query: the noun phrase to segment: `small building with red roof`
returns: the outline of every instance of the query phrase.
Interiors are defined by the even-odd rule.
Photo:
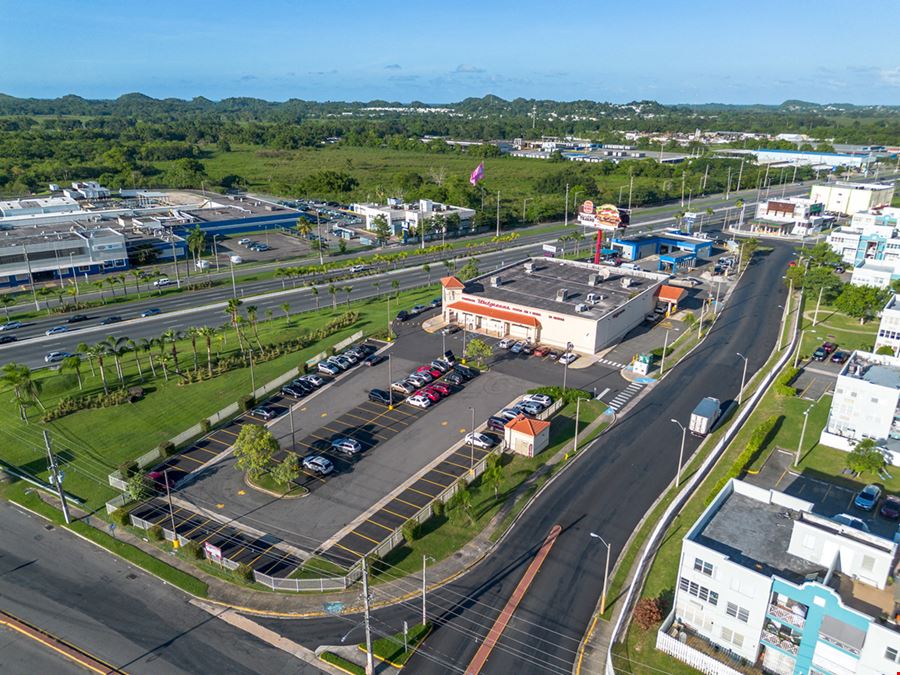
[[[533,457],[548,447],[550,436],[550,421],[533,419],[521,414],[505,425],[504,436],[507,448],[516,453],[529,457]]]

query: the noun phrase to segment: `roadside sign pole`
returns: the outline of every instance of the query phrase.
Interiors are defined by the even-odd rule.
[[[364,613],[365,639],[366,643],[366,667],[365,669],[366,675],[371,675],[374,671],[372,649],[372,644],[370,622],[369,592],[368,585],[368,571],[366,557],[361,558],[362,570]]]
[[[180,547],[177,532],[175,526],[173,506],[171,496],[170,487],[168,479],[168,469],[163,470],[163,478],[166,488],[167,499],[170,511],[170,520],[173,536],[173,548],[177,549]]]
[[[71,522],[65,495],[62,485],[63,477],[59,470],[57,462],[52,450],[52,447],[48,431],[44,430],[43,436],[49,459],[49,467],[51,480],[56,486],[58,495],[60,499],[66,525]]]
[[[577,454],[578,447],[579,427],[579,417],[581,397],[576,398],[576,407],[575,428],[573,450],[573,456]]]
[[[423,554],[422,559],[422,625],[425,626],[427,618],[426,609],[426,575],[425,577],[426,569],[426,554]]]
[[[669,334],[669,330],[666,330],[663,352],[662,353],[662,357],[660,369],[660,377],[663,374],[665,365],[665,359],[667,351],[668,345]]]

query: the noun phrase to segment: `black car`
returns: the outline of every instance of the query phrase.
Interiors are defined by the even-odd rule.
[[[86,315],[78,314],[72,316],[67,319],[67,324],[72,324],[86,321],[90,318]]]
[[[479,374],[477,370],[468,366],[465,366],[461,364],[457,364],[453,366],[454,371],[458,372],[461,375],[467,380],[471,379]]]
[[[385,356],[381,354],[372,354],[364,359],[363,363],[367,366],[373,366],[378,364],[386,360]]]
[[[371,344],[367,343],[363,343],[356,346],[355,349],[363,354],[364,357],[371,355],[377,351],[377,347]]]
[[[296,398],[300,398],[306,395],[307,391],[301,387],[297,385],[293,384],[285,385],[281,390],[282,394]]]
[[[826,350],[822,347],[818,347],[813,353],[812,358],[817,361],[824,361],[828,354]]]
[[[504,432],[506,423],[506,420],[500,417],[492,416],[488,418],[488,419],[486,424],[487,428],[493,431]]]
[[[462,385],[465,379],[460,373],[456,372],[452,372],[448,374],[443,378],[444,382],[455,385]]]
[[[13,335],[3,335],[1,336],[0,337],[0,344],[4,344],[16,341],[18,339]]]
[[[407,321],[410,317],[410,315],[407,311],[403,310],[402,310],[397,313],[396,318],[397,321],[403,322]]]
[[[372,389],[368,395],[368,400],[377,403],[385,405],[392,405],[392,398],[390,393],[380,389]]]
[[[106,318],[100,321],[100,325],[108,325],[120,322],[123,320],[121,316],[114,315]]]

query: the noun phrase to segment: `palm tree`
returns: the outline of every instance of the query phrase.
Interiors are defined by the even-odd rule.
[[[336,297],[337,289],[334,284],[329,284],[328,291],[332,297],[332,301],[333,307],[336,311]]]
[[[156,378],[155,368],[152,351],[155,344],[155,339],[142,338],[137,345],[138,349],[147,352],[149,363],[153,377]]]
[[[580,246],[580,242],[583,240],[584,236],[581,231],[576,230],[572,232],[569,236],[573,241],[575,245],[575,256],[577,257],[579,252]]]
[[[139,374],[139,378],[143,383],[144,379],[141,362],[139,357],[138,348],[138,343],[130,338],[124,338],[127,350],[134,353],[134,358]]]
[[[344,286],[342,290],[345,292],[346,296],[346,303],[349,308],[349,306],[351,293],[352,291],[352,286]]]
[[[431,280],[431,275],[430,277],[431,270],[431,266],[427,263],[426,263],[422,265],[422,269],[427,275],[427,282],[430,286]]]
[[[52,290],[46,287],[40,287],[36,292],[38,296],[45,299],[45,308],[50,315],[50,304],[48,298],[53,294]]]
[[[289,324],[290,312],[290,305],[288,302],[280,303],[280,309],[284,312],[285,316],[286,326]]]
[[[27,405],[32,401],[36,401],[43,408],[38,395],[40,390],[40,382],[33,379],[32,371],[28,366],[10,362],[3,366],[0,377],[0,381],[13,389],[14,399],[19,409],[20,418],[28,424]]]
[[[286,289],[286,279],[289,275],[288,268],[279,267],[275,269],[274,275],[276,278],[280,278],[282,282],[282,286],[283,290]]]
[[[212,339],[216,332],[215,328],[207,326],[203,326],[197,329],[198,335],[204,338],[206,342],[208,374],[212,378]]]
[[[74,285],[69,285],[66,289],[66,293],[73,298],[74,302],[77,303],[78,297],[78,287]]]
[[[182,333],[173,329],[169,329],[161,336],[163,340],[171,345],[171,354],[172,362],[175,372],[180,375],[180,369],[178,359],[177,346],[177,342],[183,337]]]
[[[234,328],[238,338],[240,350],[243,355],[244,349],[243,342],[238,320],[239,318],[239,309],[242,304],[241,300],[237,298],[232,298],[227,301],[226,312],[231,317],[231,324]]]
[[[376,292],[376,298],[380,298],[380,287],[381,285],[379,281],[373,281],[372,285]]]
[[[116,275],[118,282],[122,284],[123,288],[123,293],[126,297],[127,295],[126,275],[124,273]]]
[[[310,284],[310,290],[315,299],[316,307],[317,311],[320,309],[319,296],[319,289],[315,286]]]
[[[400,297],[399,296],[399,281],[395,279],[391,281],[391,286],[393,290],[394,288],[395,294],[395,299]]]
[[[295,228],[299,235],[307,240],[312,231],[312,224],[305,218],[301,217],[296,220]]]
[[[103,387],[105,395],[109,393],[104,366],[103,357],[106,353],[106,344],[102,341],[89,347],[97,361]]]
[[[91,375],[94,376],[96,375],[93,363],[93,359],[95,355],[89,346],[86,343],[82,342],[77,345],[76,349],[76,353],[87,357],[91,371]]]
[[[60,372],[70,371],[75,373],[78,381],[79,390],[83,390],[83,382],[80,373],[80,369],[82,361],[80,357],[76,355],[73,355],[62,360],[60,367]]]
[[[142,271],[132,269],[128,272],[131,275],[134,282],[136,291],[139,296],[140,293],[140,282],[144,276]]]
[[[103,304],[105,304],[104,294],[103,296],[104,280],[97,280],[90,283],[99,291],[100,295],[100,299]]]
[[[104,344],[106,353],[113,355],[117,375],[121,385],[125,385],[124,374],[121,366],[120,357],[125,354],[128,350],[127,344],[128,338],[111,336],[107,336]]]
[[[186,239],[188,248],[193,257],[195,265],[200,256],[205,248],[206,242],[206,235],[200,227],[201,226],[197,225],[190,232]]]
[[[191,326],[187,331],[187,335],[190,337],[193,357],[193,367],[195,371],[198,370],[197,338],[200,336],[200,328]]]
[[[254,305],[247,305],[246,310],[247,316],[254,334],[254,337],[260,350],[262,349],[261,343],[258,335],[257,316],[258,308]]]
[[[112,296],[115,297],[115,292],[114,288],[118,281],[117,277],[112,276],[108,276],[105,280],[106,283],[110,288]]]
[[[17,302],[12,295],[3,293],[5,294],[0,295],[0,305],[2,305],[4,310],[6,319],[9,320],[9,307]]]

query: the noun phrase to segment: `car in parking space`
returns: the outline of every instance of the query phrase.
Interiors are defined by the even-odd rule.
[[[312,393],[317,388],[307,380],[304,377],[293,379],[289,386],[298,388],[306,395]]]
[[[337,366],[340,370],[348,370],[353,364],[347,359],[339,355],[335,356],[329,357],[328,361],[333,364]]]
[[[900,519],[900,497],[892,495],[887,495],[882,502],[879,510],[879,514],[884,517],[892,520],[896,520]]]
[[[405,395],[409,395],[414,393],[417,388],[414,383],[410,382],[406,380],[401,380],[391,384],[391,390],[399,392]]]
[[[830,342],[824,342],[822,345],[822,349],[824,349],[827,354],[832,354],[837,348],[837,344]]]
[[[849,354],[847,352],[839,351],[835,351],[831,357],[831,362],[836,363],[842,364],[849,358]]]
[[[377,351],[377,347],[371,344],[367,343],[361,343],[353,348],[359,352],[365,357],[373,354]]]
[[[161,492],[165,492],[167,488],[172,489],[178,481],[174,476],[170,475],[165,471],[149,471],[146,475],[147,480],[153,484],[154,488]]]
[[[237,241],[238,245],[246,246],[252,243],[253,243],[251,239],[247,238],[242,238]]]
[[[356,365],[361,360],[359,356],[353,351],[348,349],[341,353],[337,358],[343,358],[349,361],[351,365]]]
[[[274,418],[277,414],[274,409],[266,406],[259,406],[251,410],[250,415],[258,419],[261,419],[267,421]]]
[[[327,361],[322,361],[317,364],[317,370],[321,373],[327,374],[332,376],[336,376],[340,373],[341,369],[336,365]]]
[[[44,357],[45,363],[54,363],[59,362],[73,355],[69,352],[61,351],[54,351],[49,353]]]
[[[320,455],[310,455],[303,458],[302,463],[302,467],[309,472],[321,476],[328,475],[334,471],[334,464],[328,459]]]
[[[534,349],[533,355],[542,358],[548,355],[551,351],[549,347],[540,345]]]
[[[421,394],[417,394],[406,399],[406,402],[416,407],[423,408],[428,408],[431,404],[431,400],[427,397]]]
[[[493,431],[504,432],[506,424],[508,420],[498,416],[492,416],[487,419],[486,425],[488,429]]]
[[[296,384],[292,383],[282,387],[281,392],[283,395],[290,396],[296,398],[301,398],[307,394],[308,392],[300,386]]]
[[[443,379],[444,382],[455,385],[462,385],[465,381],[463,377],[457,372],[451,372],[446,375]]]
[[[522,401],[533,401],[539,404],[545,408],[550,406],[553,402],[552,397],[544,394],[526,394],[522,399]]]
[[[122,316],[114,315],[105,318],[99,322],[99,325],[109,325],[123,321]]]
[[[577,360],[578,356],[576,353],[568,352],[558,357],[558,362],[566,365],[570,364],[576,360]]]
[[[82,314],[77,314],[68,318],[66,322],[68,324],[73,324],[89,320],[89,316]]]
[[[429,374],[434,379],[440,378],[444,373],[438,368],[431,365],[424,365],[417,368],[417,372],[424,372]]]
[[[557,361],[560,355],[559,351],[554,350],[551,349],[547,355],[547,358],[552,361]]]
[[[854,499],[854,504],[856,507],[866,511],[872,511],[877,504],[881,496],[882,492],[881,488],[874,484],[869,484],[857,493]]]
[[[510,421],[519,416],[519,412],[511,408],[507,408],[498,412],[495,416],[505,420]]]
[[[334,451],[350,456],[357,454],[362,451],[362,445],[358,440],[348,437],[339,437],[332,440],[331,446]]]
[[[141,313],[140,317],[144,318],[160,314],[161,310],[158,308],[150,308]]]
[[[467,379],[472,379],[478,375],[478,371],[471,367],[460,364],[456,364],[453,368],[455,372],[457,372]]]
[[[17,341],[17,339],[15,335],[4,335],[0,336],[0,344],[4,344],[13,342]]]
[[[453,392],[450,388],[444,384],[440,382],[436,382],[428,386],[435,390],[443,396],[448,396]]]
[[[429,308],[424,305],[416,305],[412,307],[410,311],[413,316],[420,314],[428,309]]]
[[[498,347],[502,349],[510,349],[517,342],[511,338],[503,338],[498,342]]]
[[[437,308],[442,306],[442,299],[441,297],[437,297],[431,300],[430,307],[433,308]]]
[[[441,333],[444,335],[451,335],[460,331],[460,327],[454,324],[450,324],[441,329]]]
[[[64,333],[68,331],[68,327],[64,325],[60,325],[47,329],[44,333],[48,336],[56,334]]]
[[[471,432],[466,434],[464,441],[467,445],[470,444],[483,449],[488,449],[494,446],[497,443],[491,437],[479,432]]]
[[[416,394],[416,396],[424,396],[430,400],[433,403],[440,401],[442,397],[438,392],[428,387],[419,390]]]
[[[861,519],[845,513],[841,513],[832,517],[833,520],[839,523],[867,533],[870,532],[868,525]]]
[[[812,358],[817,361],[824,361],[828,354],[823,347],[817,347],[812,354]]]
[[[446,373],[450,369],[450,365],[440,359],[435,359],[429,364],[434,368],[438,370],[442,373]]]
[[[0,331],[5,331],[17,329],[23,326],[22,322],[18,321],[9,321],[0,325]]]
[[[543,406],[534,402],[520,402],[513,406],[513,410],[531,417],[535,417],[543,411]]]
[[[517,341],[508,349],[512,353],[517,354],[521,353],[525,343],[521,341]]]
[[[532,355],[534,350],[531,344],[526,342],[527,343],[524,343],[521,349],[521,353],[525,355]]]
[[[363,360],[363,364],[369,367],[374,366],[386,360],[387,356],[386,358],[383,354],[373,354],[368,356]]]
[[[403,310],[402,310],[397,313],[396,318],[397,321],[403,322],[407,321],[410,317],[411,316],[407,311]]]
[[[299,377],[298,379],[305,381],[309,383],[315,387],[319,387],[323,386],[327,382],[323,378],[315,374],[310,374]]]
[[[655,313],[651,313],[644,316],[644,321],[648,323],[653,324],[659,321],[661,317]]]
[[[406,380],[417,388],[427,385],[431,381],[430,376],[424,373],[416,373],[414,372],[407,376]]]
[[[393,405],[393,398],[390,393],[381,389],[372,389],[368,394],[368,400],[372,402],[384,405]]]
[[[435,376],[432,373],[430,369],[418,369],[412,374],[418,376],[421,378],[425,379],[426,383],[433,381]]]

